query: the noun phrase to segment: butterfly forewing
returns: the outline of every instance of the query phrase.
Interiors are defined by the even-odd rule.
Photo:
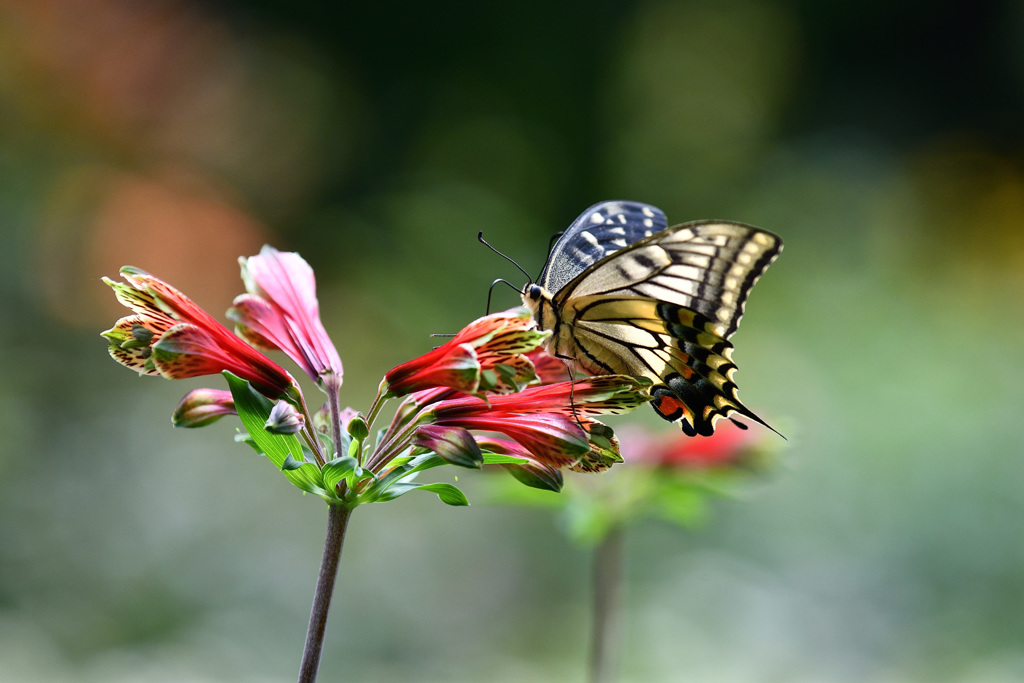
[[[735,371],[729,339],[737,329],[749,290],[782,249],[781,240],[775,235],[747,225],[718,221],[700,221],[662,229],[645,236],[641,216],[654,213],[664,225],[663,213],[647,205],[630,202],[609,202],[589,208],[553,247],[539,283],[545,290],[537,298],[523,297],[534,310],[539,324],[555,331],[548,343],[554,355],[575,360],[591,374],[624,374],[652,379],[653,408],[664,418],[681,421],[686,433],[710,435],[717,419],[736,413],[766,424],[740,403],[732,376]],[[606,240],[615,221],[633,228],[623,232],[635,238],[624,245]]]
[[[601,259],[646,237],[664,230],[667,226],[667,220],[664,213],[656,207],[638,202],[622,201],[611,201],[596,204],[584,211],[562,235],[552,248],[538,282],[550,292],[557,292],[586,269]]]
[[[743,224],[722,222],[697,222],[673,227],[636,243],[629,248],[595,264],[592,268],[555,294],[556,304],[564,305],[570,298],[599,295],[644,297],[667,302],[699,312],[713,322],[716,333],[727,339],[736,331],[748,293],[756,281],[781,250],[781,241],[773,234]]]

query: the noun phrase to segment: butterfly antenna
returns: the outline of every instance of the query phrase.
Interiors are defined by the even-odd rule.
[[[484,240],[482,230],[478,234],[478,240],[498,255],[504,258],[514,265],[517,269],[525,275],[528,280],[532,282],[533,278],[512,258],[501,252]]]
[[[517,292],[521,292],[521,290],[511,283],[506,280],[499,278],[494,281],[490,287],[488,292],[487,303],[485,311],[485,315],[488,315],[490,310],[491,298],[494,286],[499,283],[503,283],[507,285]]]

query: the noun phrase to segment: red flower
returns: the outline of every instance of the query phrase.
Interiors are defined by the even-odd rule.
[[[117,362],[142,374],[162,376],[173,380],[220,373],[226,370],[248,381],[260,392],[271,398],[294,397],[297,390],[293,379],[285,370],[261,354],[229,331],[187,297],[165,282],[137,268],[124,266],[120,272],[127,284],[103,278],[104,282],[113,288],[118,301],[135,313],[120,319],[113,328],[101,334],[108,339],[110,354]]]
[[[734,426],[723,421],[712,436],[697,436],[691,437],[674,432],[663,436],[654,436],[636,429],[632,430],[625,429],[620,432],[627,463],[674,469],[701,469],[729,467],[744,462],[756,445],[757,436],[751,432]]]
[[[557,468],[573,465],[590,450],[587,433],[570,418],[554,413],[540,413],[523,415],[485,411],[477,415],[436,419],[436,425],[461,427],[467,429],[501,433],[517,442],[528,452],[535,461]]]
[[[281,350],[291,358],[315,381],[322,383],[329,382],[336,388],[340,386],[343,370],[340,358],[320,320],[314,273],[306,261],[296,253],[281,252],[266,244],[258,256],[238,259],[248,294],[238,296],[226,315],[235,322],[238,333],[255,346],[267,350]]]
[[[622,375],[601,375],[573,381],[530,387],[513,394],[489,396],[486,403],[475,397],[461,397],[441,401],[433,411],[440,417],[462,415],[475,415],[485,412],[531,413],[551,412],[573,417],[601,414],[619,414],[631,411],[651,399],[644,390],[646,385],[642,380]]]
[[[374,455],[370,465],[379,467],[405,448],[412,433],[418,434],[417,445],[430,449],[448,459],[469,459],[476,452],[467,445],[470,437],[504,450],[493,451],[527,458],[530,462],[526,471],[516,470],[516,475],[530,479],[532,485],[554,485],[557,479],[549,471],[563,467],[595,472],[621,460],[616,439],[609,428],[589,416],[630,411],[650,399],[645,381],[623,376],[604,376],[526,387],[540,382],[529,353],[550,367],[551,358],[535,354],[548,333],[538,331],[527,310],[519,308],[475,320],[444,345],[391,371],[385,376],[383,398],[410,394],[398,409],[382,442],[382,452]],[[502,434],[508,439],[495,439],[478,433]]]
[[[530,360],[533,364],[537,375],[543,384],[555,383],[572,379],[572,374],[569,369],[569,365],[564,361],[551,355],[544,347],[539,347],[527,355]]]
[[[537,462],[554,467],[569,467],[586,471],[597,471],[619,461],[618,448],[610,429],[586,416],[604,413],[621,413],[634,409],[650,399],[642,383],[634,378],[622,376],[598,376],[583,380],[528,388],[520,392],[505,395],[489,396],[486,402],[476,397],[459,397],[438,401],[429,411],[436,423],[504,434],[519,443]]]
[[[510,391],[536,380],[533,365],[524,354],[537,348],[548,334],[536,330],[528,310],[523,307],[504,312],[488,315],[471,323],[443,345],[388,372],[385,377],[388,397],[400,396],[436,387],[448,387],[470,395],[484,391]]]

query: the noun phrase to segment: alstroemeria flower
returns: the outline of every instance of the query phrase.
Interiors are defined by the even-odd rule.
[[[601,414],[619,414],[631,411],[651,399],[646,390],[650,382],[623,375],[601,375],[578,380],[530,387],[513,394],[489,396],[486,403],[473,396],[447,399],[439,402],[433,412],[440,417],[449,417],[459,415],[476,415],[486,412],[503,412],[526,413],[551,412],[578,417]]]
[[[537,330],[527,309],[521,307],[479,318],[456,334],[454,338],[430,352],[397,367],[386,374],[387,397],[396,397],[436,387],[448,387],[467,394],[476,394],[482,391],[512,391],[537,380],[533,365],[525,354],[537,348],[550,333]]]
[[[512,394],[489,396],[486,402],[471,396],[440,400],[429,409],[435,424],[459,426],[469,429],[501,433],[519,443],[537,462],[557,468],[566,467],[583,471],[599,471],[620,460],[618,446],[610,429],[587,416],[605,413],[612,414],[630,411],[649,400],[645,383],[627,376],[598,376],[583,380],[533,387]]]
[[[250,382],[258,391],[271,398],[296,397],[298,389],[292,377],[284,370],[228,330],[186,296],[165,282],[138,268],[124,267],[120,272],[127,284],[103,278],[104,282],[113,288],[118,301],[135,313],[120,319],[113,328],[101,334],[108,339],[110,355],[119,363],[142,374],[162,376],[173,380],[220,373],[226,370]]]
[[[573,378],[567,362],[552,355],[542,346],[527,354],[528,359],[533,363],[536,373],[542,384],[549,384],[569,380]]]
[[[231,391],[203,388],[190,391],[183,397],[172,415],[172,423],[175,427],[196,428],[208,425],[224,416],[237,414]]]
[[[239,259],[242,277],[248,293],[237,297],[227,315],[236,325],[237,332],[253,345],[264,350],[281,350],[300,366],[314,381],[332,385],[335,391],[340,387],[343,371],[341,360],[320,319],[315,279],[312,268],[296,253],[279,251],[266,244],[257,256]]]
[[[519,443],[538,462],[558,468],[574,465],[590,450],[586,432],[570,418],[559,414],[551,413],[520,414],[484,411],[477,415],[457,416],[436,419],[435,425],[461,427],[465,429],[501,433]]]
[[[388,462],[411,443],[435,452],[450,461],[471,461],[476,452],[467,439],[497,444],[495,453],[524,457],[535,471],[516,471],[516,476],[529,478],[533,485],[556,483],[546,472],[566,467],[583,471],[599,471],[621,460],[613,431],[590,416],[601,414],[627,412],[650,400],[647,382],[626,376],[600,376],[536,386],[525,386],[540,382],[529,354],[534,354],[550,333],[538,330],[525,307],[489,315],[472,322],[446,344],[387,373],[377,401],[396,396],[407,396],[397,410],[378,450],[367,463],[371,471],[382,471]],[[550,358],[535,356],[553,370]],[[501,434],[505,439],[496,439],[489,434]]]

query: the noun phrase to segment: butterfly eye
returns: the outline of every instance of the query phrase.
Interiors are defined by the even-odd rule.
[[[542,289],[540,285],[536,284],[533,284],[529,286],[527,294],[528,297],[533,300],[540,300],[542,296]]]

